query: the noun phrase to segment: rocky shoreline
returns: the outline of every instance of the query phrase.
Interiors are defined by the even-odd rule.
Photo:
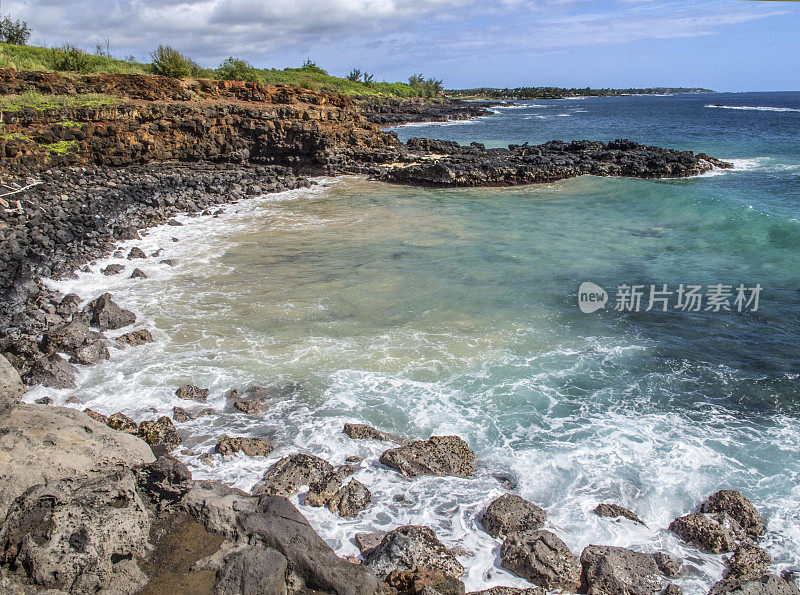
[[[25,185],[34,174],[41,183],[16,196],[0,218],[1,259],[0,462],[0,592],[134,593],[390,593],[462,594],[465,552],[446,547],[428,527],[409,525],[381,534],[353,534],[362,554],[358,559],[339,558],[288,499],[303,492],[305,505],[324,507],[344,518],[353,518],[373,503],[370,488],[352,477],[355,460],[339,467],[311,454],[293,453],[275,462],[250,494],[215,482],[193,480],[188,468],[170,454],[183,441],[175,424],[203,414],[209,390],[191,385],[176,387],[176,396],[188,404],[156,419],[133,420],[121,412],[110,414],[19,401],[28,386],[74,387],[77,367],[109,359],[110,331],[123,332],[112,343],[125,349],[142,346],[154,339],[112,295],[61,295],[42,286],[41,278],[64,276],[118,249],[119,241],[134,240],[153,225],[180,225],[174,216],[216,217],[220,205],[268,193],[312,186],[309,175],[357,173],[394,183],[441,186],[511,185],[550,181],[584,174],[641,177],[684,177],[729,165],[707,156],[638,145],[629,141],[557,143],[496,149],[415,138],[404,144],[370,124],[348,102],[309,93],[300,96],[241,84],[192,87],[122,77],[108,80],[134,101],[190,101],[199,88],[233,102],[229,106],[132,104],[109,111],[83,108],[48,114],[15,114],[10,121],[29,140],[3,139],[5,182]],[[682,562],[664,554],[646,554],[618,547],[591,545],[577,557],[547,524],[547,511],[511,492],[488,503],[480,518],[482,529],[497,540],[501,566],[531,583],[530,589],[496,588],[480,592],[493,595],[562,591],[598,594],[677,594]],[[756,507],[738,492],[720,491],[668,527],[687,543],[687,558],[695,551],[733,554],[712,593],[800,594],[791,577],[769,574],[770,556],[757,545],[765,529]],[[342,430],[350,439],[388,442],[379,462],[410,480],[423,476],[473,477],[477,456],[457,435],[413,440],[354,422]],[[219,456],[267,457],[276,445],[263,438],[220,435],[214,450]],[[241,414],[265,411],[282,393],[268,386],[226,395]],[[129,264],[107,266],[105,275],[147,276],[145,262],[170,263],[135,246],[120,254]],[[594,513],[624,522],[642,523],[633,511],[605,502]],[[32,80],[7,73],[0,77],[5,92],[25,90]],[[94,81],[69,82],[49,75],[35,84],[57,90],[69,84],[93,88]],[[48,154],[41,146],[74,141],[78,150],[65,157]],[[63,125],[68,116],[84,123],[80,129]],[[288,108],[275,111],[277,98]]]
[[[370,122],[386,127],[411,123],[434,122],[442,122],[471,119],[489,115],[493,113],[488,109],[501,103],[494,101],[466,101],[449,98],[437,101],[413,99],[405,100],[389,100],[375,101],[366,99],[359,102],[362,111]]]

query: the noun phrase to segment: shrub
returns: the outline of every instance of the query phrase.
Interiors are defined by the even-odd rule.
[[[301,69],[319,74],[326,75],[329,73],[320,67],[313,61],[309,58],[307,58],[302,65]]]
[[[17,45],[25,45],[29,39],[32,32],[26,21],[19,21],[21,20],[12,21],[8,15],[0,21],[0,40],[6,43]]]
[[[365,73],[363,75],[363,84],[368,87],[369,87],[373,84],[374,80],[374,75]]]
[[[258,82],[258,71],[246,61],[229,57],[221,63],[217,71],[217,75],[220,79],[233,81]]]
[[[359,69],[355,68],[347,75],[346,79],[353,82],[357,82],[360,81],[362,73]]]
[[[425,79],[421,73],[412,75],[409,79],[409,85],[417,91],[419,95],[427,97],[435,97],[443,92],[443,83],[442,79],[435,79],[431,77]]]
[[[160,45],[151,53],[152,63],[151,68],[154,73],[160,75],[177,78],[184,78],[192,75],[200,69],[193,61],[170,46]]]
[[[88,54],[82,50],[69,44],[65,44],[61,48],[51,48],[51,67],[57,71],[65,71],[82,73],[88,71],[90,67],[90,60]]]

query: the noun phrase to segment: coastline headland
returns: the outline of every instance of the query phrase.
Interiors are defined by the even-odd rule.
[[[238,82],[171,79],[144,75],[66,76],[1,70],[3,131],[0,137],[0,169],[5,187],[0,218],[0,331],[0,592],[21,593],[48,588],[50,593],[211,593],[464,594],[465,552],[444,546],[429,527],[408,524],[385,533],[353,535],[363,555],[355,559],[339,558],[288,499],[306,489],[304,504],[324,507],[347,519],[374,503],[368,487],[352,477],[352,464],[337,466],[310,454],[292,454],[274,463],[250,494],[213,481],[195,481],[187,467],[170,453],[181,443],[180,426],[192,413],[176,407],[172,418],[132,419],[121,412],[101,412],[22,401],[27,386],[75,387],[78,368],[109,359],[110,331],[125,333],[112,340],[120,348],[141,348],[154,338],[112,295],[61,295],[42,284],[42,279],[70,275],[153,225],[180,225],[174,215],[214,217],[220,204],[312,185],[311,176],[357,174],[392,183],[431,186],[505,186],[546,182],[582,175],[677,178],[732,166],[707,155],[640,145],[627,140],[558,142],[495,149],[424,139],[401,142],[380,125],[420,116],[428,108],[417,103],[364,112],[349,98],[295,88]],[[500,541],[500,565],[532,583],[528,589],[496,588],[481,593],[503,595],[561,590],[572,593],[678,593],[682,561],[667,555],[593,544],[576,556],[554,532],[544,529],[547,512],[509,489],[482,512],[482,529]],[[668,527],[691,547],[714,553],[734,553],[712,593],[800,593],[789,578],[769,573],[770,556],[756,544],[766,531],[758,510],[743,494],[722,489]],[[387,443],[379,462],[412,481],[419,476],[473,477],[477,461],[469,445],[457,436],[437,436],[418,441],[353,422],[342,429],[350,439]],[[267,457],[275,446],[265,438],[220,435],[215,453]],[[265,410],[276,397],[262,386],[227,395],[242,416]],[[641,523],[632,511],[606,502],[594,514],[623,522]],[[174,393],[189,404],[206,403],[209,389],[186,384]],[[145,274],[134,264],[161,257],[134,247],[126,252],[133,277]],[[483,106],[458,106],[462,117],[480,116]],[[127,269],[108,266],[105,275],[129,274]]]

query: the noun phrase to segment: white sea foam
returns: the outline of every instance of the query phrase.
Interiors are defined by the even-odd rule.
[[[781,107],[761,106],[729,106],[723,105],[712,104],[704,106],[707,108],[722,109],[734,110],[753,111],[783,112],[800,112],[800,108]]]

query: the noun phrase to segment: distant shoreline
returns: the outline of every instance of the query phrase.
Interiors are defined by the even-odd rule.
[[[600,89],[584,88],[532,87],[502,88],[482,88],[445,90],[445,94],[450,98],[466,100],[503,100],[560,99],[590,97],[639,96],[661,96],[683,94],[698,94],[717,93],[713,90],[701,88],[667,87],[614,89],[610,88]]]

